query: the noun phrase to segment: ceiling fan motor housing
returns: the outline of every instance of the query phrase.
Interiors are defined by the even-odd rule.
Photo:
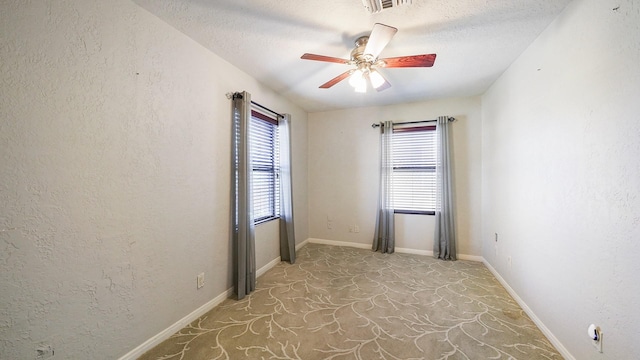
[[[363,63],[368,63],[371,65],[375,59],[372,55],[368,54],[364,54],[365,49],[367,44],[368,44],[369,36],[362,36],[357,38],[355,42],[355,47],[352,51],[350,56],[350,60],[354,63],[359,66]]]

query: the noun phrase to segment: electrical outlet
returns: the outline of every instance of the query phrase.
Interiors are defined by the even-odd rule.
[[[588,333],[591,340],[593,346],[601,353],[603,352],[602,348],[603,338],[603,333],[599,326],[593,325],[595,324],[591,324],[588,329]]]
[[[358,225],[354,225],[354,231],[355,233],[359,233],[360,231],[359,227]]]
[[[593,344],[596,349],[601,353],[603,352],[602,345],[603,347],[603,333],[601,330],[599,333],[599,337],[598,341],[593,340]]]
[[[333,224],[331,220],[328,220],[327,223],[327,229],[331,229],[329,230],[333,229]]]
[[[353,225],[349,225],[349,229],[348,229],[350,233],[353,233],[354,231],[354,227]]]
[[[35,359],[38,360],[42,360],[52,358],[54,355],[54,350],[52,346],[48,345],[44,345],[37,348],[36,349],[36,355]]]
[[[199,289],[203,287],[204,285],[204,272],[198,274],[197,279],[197,289]]]

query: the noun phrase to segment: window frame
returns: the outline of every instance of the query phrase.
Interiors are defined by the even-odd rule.
[[[271,152],[269,153],[271,160],[271,166],[256,166],[254,154],[255,149],[253,143],[256,139],[252,134],[252,177],[254,179],[252,183],[252,189],[254,208],[254,216],[255,214],[256,195],[255,186],[256,172],[260,172],[273,173],[271,184],[272,185],[267,194],[268,201],[267,202],[270,206],[270,212],[267,216],[254,217],[254,224],[256,225],[280,218],[280,175],[279,152],[278,125],[278,120],[262,113],[252,109],[251,112],[251,119],[252,133],[256,129],[253,121],[262,121],[270,125],[273,131],[271,135]]]
[[[435,153],[436,141],[437,141],[435,132],[436,130],[436,125],[427,125],[423,126],[417,126],[394,128],[393,131],[392,148],[395,153],[395,133],[420,132],[433,132],[434,139],[433,140],[434,152],[433,165],[410,167],[401,167],[401,169],[409,170],[414,169],[423,169],[428,172],[433,172],[435,175],[436,169],[436,161],[437,161]],[[430,215],[435,215],[435,197],[434,200],[434,210],[418,210],[396,209],[396,206],[394,202],[394,214]],[[400,168],[393,164],[393,172]],[[436,185],[434,179],[434,187]]]

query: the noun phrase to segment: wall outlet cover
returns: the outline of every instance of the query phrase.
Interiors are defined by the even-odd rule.
[[[51,359],[54,355],[54,350],[52,346],[48,345],[43,345],[45,346],[41,346],[36,349],[36,355],[35,359],[38,360]]]
[[[203,287],[204,285],[204,273],[205,272],[201,273],[197,276],[197,289],[199,289]]]

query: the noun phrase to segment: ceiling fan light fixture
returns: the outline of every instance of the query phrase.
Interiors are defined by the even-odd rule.
[[[371,70],[369,74],[369,78],[373,87],[377,89],[385,83],[385,80],[377,70],[373,69],[374,70]]]
[[[349,84],[353,87],[357,89],[364,87],[366,92],[366,79],[364,76],[364,72],[360,69],[356,69],[350,77],[349,80]]]
[[[367,86],[366,81],[362,83],[363,84],[356,87],[355,88],[355,92],[360,93],[366,93],[367,89]]]

